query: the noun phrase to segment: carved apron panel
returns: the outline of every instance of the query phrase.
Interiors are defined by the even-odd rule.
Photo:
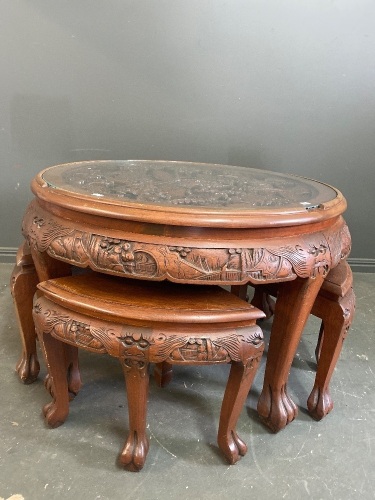
[[[29,207],[24,219],[23,232],[31,247],[40,252],[46,252],[52,257],[83,267],[89,267],[93,270],[143,279],[160,280],[166,279],[177,282],[192,283],[254,283],[292,280],[298,277],[305,278],[314,277],[320,274],[325,275],[350,252],[350,236],[347,226],[343,223],[336,223],[336,227],[320,232],[285,238],[285,244],[280,246],[280,237],[274,247],[269,237],[267,247],[243,248],[204,248],[175,246],[159,243],[145,243],[134,240],[114,238],[107,235],[86,232],[69,225],[73,223],[55,217],[43,210],[34,202]]]
[[[263,335],[261,329],[255,325],[226,331],[219,333],[197,335],[167,333],[149,328],[112,324],[82,316],[65,309],[44,298],[38,298],[34,304],[33,313],[35,323],[44,333],[48,333],[62,341],[96,352],[107,353],[117,358],[134,360],[143,363],[168,361],[175,364],[186,364],[197,363],[202,364],[227,363],[233,361],[247,363],[249,357],[261,356],[263,351]]]

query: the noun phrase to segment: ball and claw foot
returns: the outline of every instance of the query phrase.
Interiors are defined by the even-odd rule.
[[[224,435],[218,437],[218,444],[220,449],[230,464],[234,464],[243,456],[247,453],[247,446],[241,439],[236,432],[232,430],[228,434]]]
[[[140,439],[136,431],[130,433],[123,449],[119,458],[119,461],[127,470],[135,472],[139,471],[143,468],[149,448],[149,444],[146,436],[142,436],[144,437]]]
[[[319,387],[314,387],[309,397],[307,402],[308,410],[310,414],[314,419],[319,421],[327,415],[333,408],[333,402],[328,390],[327,389],[322,391]]]
[[[285,386],[279,391],[274,393],[270,387],[264,388],[258,402],[257,410],[260,417],[265,424],[271,431],[276,433],[286,427],[286,425],[294,420],[298,413],[298,408],[288,395]]]
[[[43,414],[46,422],[48,426],[52,428],[56,428],[62,425],[65,421],[68,415],[68,412],[63,412],[59,410],[54,400],[43,407]]]
[[[40,370],[40,365],[36,353],[31,354],[28,358],[25,354],[26,353],[22,353],[21,357],[16,366],[16,371],[21,381],[25,384],[30,384],[34,382],[37,378]]]

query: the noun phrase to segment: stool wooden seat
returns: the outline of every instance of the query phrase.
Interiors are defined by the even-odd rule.
[[[123,368],[126,383],[129,415],[129,435],[120,456],[120,462],[130,470],[139,470],[143,467],[148,449],[148,441],[146,435],[146,411],[149,376],[148,363],[201,364],[232,363],[221,411],[218,435],[218,445],[230,463],[234,463],[248,451],[246,445],[236,434],[236,424],[256,372],[264,347],[262,332],[255,321],[265,316],[263,312],[223,289],[216,286],[179,285],[166,282],[145,282],[90,273],[84,275],[59,278],[40,283],[34,300],[33,313],[35,326],[48,367],[53,400],[43,408],[46,421],[52,428],[62,424],[68,416],[69,405],[68,377],[63,345],[68,344],[99,353],[107,353],[119,359]]]

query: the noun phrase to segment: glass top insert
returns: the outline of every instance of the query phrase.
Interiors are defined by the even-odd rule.
[[[76,194],[80,194],[107,201],[115,200],[118,202],[176,207],[207,207],[217,209],[243,209],[251,210],[265,208],[310,208],[337,198],[337,192],[331,187],[316,181],[270,171],[224,165],[205,164],[163,161],[130,160],[128,161],[93,161],[60,165],[46,169],[43,173],[43,179],[49,186]]]

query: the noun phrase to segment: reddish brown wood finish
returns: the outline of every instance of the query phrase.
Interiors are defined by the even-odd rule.
[[[71,274],[71,265],[55,260],[46,253],[41,253],[35,249],[30,249],[26,241],[18,250],[16,263],[11,278],[11,289],[18,320],[21,339],[23,347],[20,359],[16,366],[16,370],[22,382],[28,384],[35,381],[39,373],[40,368],[36,348],[36,336],[32,313],[32,307],[33,297],[38,283],[47,279]],[[64,357],[68,374],[68,380],[70,399],[78,393],[81,386],[81,380],[78,361],[78,350],[72,346],[64,346]],[[51,390],[48,374],[45,383],[47,389]]]
[[[328,414],[333,408],[333,403],[329,389],[329,384],[346,336],[353,319],[355,307],[355,298],[352,286],[353,280],[352,273],[348,264],[344,259],[336,268],[332,269],[324,281],[319,293],[314,302],[311,313],[322,320],[322,322],[316,349],[317,369],[314,386],[307,403],[309,412],[316,420],[320,420]],[[278,296],[279,285],[274,284],[266,286],[256,286],[252,304],[264,311],[267,317],[271,317],[275,311],[275,303],[270,295]]]
[[[348,263],[344,261],[330,272],[313,306],[312,314],[322,319],[321,333],[317,350],[317,372],[313,389],[308,399],[307,405],[310,413],[316,420],[320,420],[333,409],[333,403],[329,389],[329,384],[347,334],[354,317],[355,303],[355,297],[352,286],[353,279],[351,270]]]
[[[45,420],[52,428],[61,425],[68,416],[69,399],[64,345],[84,348],[90,351],[109,354],[120,359],[123,368],[126,382],[129,413],[129,435],[119,459],[126,468],[133,471],[143,468],[148,449],[148,442],[146,434],[146,412],[148,388],[148,363],[193,364],[216,364],[232,362],[232,366],[222,406],[218,437],[219,446],[229,462],[234,464],[248,449],[236,432],[236,424],[256,372],[264,347],[262,332],[255,324],[256,320],[265,316],[262,312],[219,287],[194,287],[175,285],[167,283],[143,283],[91,274],[49,280],[39,284],[33,310],[35,326],[42,346],[52,385],[53,401],[44,407]],[[166,305],[163,315],[159,315],[161,301]]]
[[[297,278],[313,278],[318,274],[325,275],[350,252],[350,235],[342,216],[327,221],[289,228],[237,229],[192,228],[133,223],[66,210],[34,200],[29,206],[24,218],[23,233],[34,253],[44,255],[81,267],[88,267],[96,271],[140,279],[157,281],[166,280],[194,284],[241,284],[291,281]]]
[[[286,383],[294,356],[306,321],[323,281],[323,277],[319,276],[314,280],[310,279],[306,280],[298,279],[290,287],[290,283],[283,283],[279,288],[278,298],[276,302],[275,314],[267,356],[267,361],[263,389],[258,404],[258,412],[266,424],[275,432],[283,428],[294,419],[297,413],[297,407],[287,393]]]
[[[11,291],[13,298],[18,321],[20,334],[22,343],[22,349],[21,356],[16,366],[16,370],[22,382],[28,384],[35,381],[39,373],[40,367],[37,355],[36,346],[36,337],[34,325],[32,317],[32,306],[33,296],[36,290],[38,279],[28,244],[25,242],[19,249],[17,253],[16,262],[11,278]]]
[[[267,384],[280,394],[271,396],[279,402],[288,399],[284,395],[291,359],[310,309],[303,305],[297,322],[288,321],[285,328],[282,316],[291,314],[306,296],[306,303],[312,305],[322,279],[350,252],[350,236],[342,215],[347,203],[340,192],[323,184],[274,173],[255,171],[255,177],[261,178],[260,187],[268,197],[265,206],[258,207],[234,202],[222,204],[222,193],[215,191],[217,183],[209,174],[203,187],[211,195],[208,206],[189,206],[194,200],[183,201],[182,205],[163,204],[159,195],[158,202],[131,201],[104,195],[99,192],[89,194],[68,184],[59,186],[59,176],[65,167],[42,171],[33,181],[32,188],[36,198],[30,205],[24,217],[23,233],[30,246],[40,280],[54,278],[56,270],[52,261],[90,268],[99,272],[142,280],[159,281],[167,280],[185,284],[218,284],[238,286],[250,283],[289,283],[286,288],[297,298],[294,304],[286,298],[279,300],[280,320],[275,319],[272,336],[280,338],[273,343],[290,343],[286,358],[278,361],[279,376],[273,368],[267,368]],[[246,177],[251,169],[189,164],[181,166],[178,162],[163,162],[161,173],[158,162],[148,162],[158,170],[155,182],[168,187],[168,175],[172,175],[176,187],[175,169],[184,172],[197,168],[209,170],[224,174],[223,194],[236,199],[236,185],[240,194],[248,189],[247,196],[258,196],[249,181],[244,191],[239,178],[234,183],[229,179],[243,173]],[[85,169],[102,167],[114,162],[86,162],[68,166],[68,170],[80,169],[81,180],[85,180]],[[292,417],[281,418],[272,410],[266,420],[273,429],[282,428]],[[295,196],[291,184],[297,186],[298,193],[312,192],[308,211],[305,207],[305,201]],[[52,172],[60,172],[53,187],[45,181]],[[286,197],[276,194],[284,189],[292,201],[284,205],[279,201]],[[275,361],[276,353],[271,345],[271,363]],[[190,178],[190,193],[197,183]],[[263,393],[261,407],[265,413],[265,398]],[[59,270],[58,276],[66,274],[66,270]],[[106,178],[100,184],[107,189]]]
[[[157,224],[161,223],[181,227],[254,228],[296,226],[324,221],[340,215],[346,208],[346,200],[337,189],[320,182],[296,176],[249,168],[224,165],[166,161],[131,160],[122,162],[110,161],[81,162],[54,166],[40,172],[33,181],[31,187],[37,198],[53,205],[103,217]],[[113,182],[126,184],[125,191],[136,189],[135,198],[126,195],[123,190],[114,188]],[[86,188],[89,180],[95,184],[94,193]],[[192,200],[197,196],[188,190],[200,190],[200,200]],[[75,171],[79,173],[79,179],[72,180],[71,174]],[[154,191],[150,197],[144,194],[150,187]],[[112,191],[123,192],[120,197],[112,195]],[[106,175],[112,168],[116,169],[114,175]],[[129,177],[133,177],[133,185],[128,181]],[[189,174],[194,170],[194,178]],[[136,183],[140,185],[137,190]]]

